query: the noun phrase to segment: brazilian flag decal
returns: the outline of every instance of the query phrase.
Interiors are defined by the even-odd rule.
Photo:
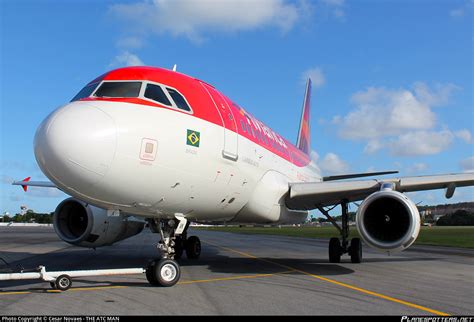
[[[200,141],[200,132],[188,129],[187,132],[187,140],[186,144],[189,145],[196,147],[199,147]]]

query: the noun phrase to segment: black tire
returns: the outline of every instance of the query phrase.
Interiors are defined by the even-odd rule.
[[[70,277],[69,276],[64,274],[57,277],[54,283],[55,283],[55,287],[57,290],[64,291],[68,290],[71,286],[72,285],[72,281]]]
[[[360,239],[358,238],[353,238],[351,241],[350,251],[351,261],[353,263],[361,263],[362,259],[362,244]]]
[[[149,263],[145,273],[148,281],[152,286],[159,286],[159,284],[156,278],[155,273],[155,266],[157,262],[158,261],[154,260]]]
[[[341,248],[341,244],[339,239],[334,237],[335,238],[331,238],[329,244],[329,262],[332,263],[340,263],[340,261],[342,253]]]
[[[180,277],[180,267],[178,263],[174,260],[170,259],[161,259],[154,267],[154,275],[157,281],[158,285],[165,287],[169,287],[175,285],[179,281]]]
[[[189,260],[190,259],[197,259],[200,257],[201,251],[201,244],[200,239],[196,236],[192,236],[187,239],[186,244],[186,254]]]
[[[50,285],[53,290],[57,288],[56,287],[55,282],[50,282]]]

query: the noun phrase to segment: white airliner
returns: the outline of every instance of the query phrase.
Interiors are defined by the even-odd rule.
[[[349,253],[352,262],[361,263],[362,249],[360,238],[348,239],[348,203],[363,200],[356,214],[357,229],[367,245],[385,251],[403,250],[414,242],[419,232],[420,219],[417,207],[402,193],[411,191],[446,188],[446,197],[451,197],[456,187],[474,185],[474,174],[456,174],[390,179],[344,180],[394,172],[368,173],[321,177],[319,170],[310,158],[310,102],[311,80],[307,83],[296,147],[210,85],[198,79],[170,70],[148,67],[129,67],[111,71],[91,81],[67,104],[52,112],[40,125],[35,135],[34,148],[36,159],[41,169],[52,182],[18,181],[16,185],[55,187],[72,196],[59,204],[54,212],[54,229],[61,239],[73,245],[93,248],[112,244],[140,233],[147,222],[153,232],[160,233],[161,260],[152,261],[147,270],[147,278],[152,285],[172,286],[180,279],[180,268],[176,260],[185,252],[188,258],[199,258],[201,250],[199,238],[186,236],[190,222],[283,224],[300,223],[306,219],[309,210],[318,209],[339,229],[341,238],[332,238],[329,243],[329,262],[339,262],[342,254]],[[342,228],[334,221],[324,207],[342,205]]]

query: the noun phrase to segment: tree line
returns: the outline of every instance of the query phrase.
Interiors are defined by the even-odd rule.
[[[441,226],[474,226],[474,210],[470,209],[460,209],[448,213],[437,220],[436,225]],[[30,209],[24,214],[16,214],[13,216],[4,215],[0,222],[29,223],[35,222],[33,223],[49,224],[53,223],[53,216],[54,212],[48,213],[37,213]],[[311,218],[311,222],[317,222],[321,223],[330,221],[325,218]],[[355,222],[356,212],[348,212],[349,221]],[[334,216],[333,218],[337,221],[341,221],[342,216]],[[471,207],[473,203],[469,203]]]
[[[0,220],[1,223],[1,221],[5,222],[24,223],[32,223],[51,224],[53,221],[53,216],[54,212],[48,213],[37,213],[32,210],[27,210],[25,214],[16,214],[13,216],[5,215],[3,216],[3,220]]]

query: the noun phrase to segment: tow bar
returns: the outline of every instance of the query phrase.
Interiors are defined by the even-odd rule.
[[[46,266],[39,266],[36,272],[5,273],[0,273],[0,281],[15,280],[29,280],[40,279],[44,281],[49,282],[52,288],[62,291],[65,291],[71,287],[72,283],[72,277],[104,276],[123,275],[142,274],[147,271],[143,268],[136,268],[114,269],[90,270],[58,271],[46,272]]]

